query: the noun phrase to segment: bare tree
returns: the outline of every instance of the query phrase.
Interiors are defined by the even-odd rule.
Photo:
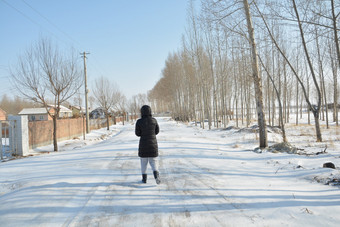
[[[118,101],[115,106],[115,107],[118,111],[122,113],[123,117],[123,125],[124,125],[126,117],[127,111],[127,100],[125,95],[120,92],[117,92],[117,97]]]
[[[129,111],[133,113],[135,114],[133,115],[138,115],[139,113],[140,107],[137,100],[137,95],[134,95],[129,101]],[[159,101],[156,98],[155,96],[155,100]]]
[[[302,43],[305,54],[308,64],[314,83],[315,87],[317,91],[317,106],[315,107],[309,104],[310,108],[311,109],[315,119],[316,132],[317,140],[318,142],[322,142],[322,138],[321,131],[319,123],[319,117],[321,105],[321,93],[319,85],[316,78],[315,71],[313,67],[308,49],[306,44],[305,37],[299,13],[296,5],[295,0],[292,0],[294,10],[298,24]]]
[[[89,104],[89,109],[92,110],[95,102],[95,98],[93,96],[89,96],[88,100],[90,105]]]
[[[17,96],[13,98],[8,97],[5,93],[1,98],[0,103],[0,107],[8,114],[12,114],[16,115],[17,114],[24,108],[33,108],[35,105],[35,103],[31,101],[26,100],[18,96]]]
[[[12,81],[18,92],[28,99],[43,105],[53,120],[53,139],[54,151],[58,151],[57,138],[57,120],[60,110],[60,105],[74,95],[82,85],[82,78],[76,56],[72,52],[68,55],[64,55],[62,51],[59,50],[57,46],[53,45],[50,40],[42,39],[25,52],[25,54],[19,58],[18,66],[15,70],[11,72],[12,76]]]
[[[119,101],[119,95],[120,93],[116,84],[105,77],[102,76],[95,81],[95,85],[93,88],[93,94],[100,107],[104,109],[106,117],[107,123],[107,130],[109,130],[109,119],[110,113],[115,106],[116,106]]]
[[[261,78],[259,72],[258,63],[258,59],[256,46],[253,26],[249,8],[249,4],[247,0],[243,0],[244,8],[247,21],[247,24],[249,36],[249,42],[251,46],[252,58],[252,70],[255,89],[255,94],[257,111],[259,127],[260,147],[264,148],[268,146],[267,133],[266,127],[265,116],[263,106],[262,88],[261,83]]]
[[[259,58],[259,59],[263,67],[267,73],[268,75],[268,77],[271,81],[277,97],[278,98],[279,110],[279,119],[282,131],[283,142],[288,142],[287,139],[285,129],[283,118],[282,108],[282,104],[280,99],[280,95],[279,91],[276,86],[274,82],[273,78],[270,74],[269,70],[268,70],[260,57]]]
[[[294,11],[296,22],[298,26],[302,45],[305,55],[307,61],[307,65],[312,77],[317,94],[317,105],[312,105],[303,81],[299,75],[296,66],[295,68],[289,59],[288,60],[287,54],[283,52],[278,43],[274,37],[264,16],[261,12],[257,5],[255,4],[256,8],[262,19],[268,33],[276,47],[288,65],[298,81],[301,87],[305,97],[307,103],[309,108],[312,112],[314,116],[315,122],[316,133],[317,141],[320,142],[322,141],[321,128],[320,130],[319,118],[321,103],[321,92],[319,86],[311,60],[310,56],[305,39],[305,35],[298,10],[294,0],[292,0],[292,7]]]

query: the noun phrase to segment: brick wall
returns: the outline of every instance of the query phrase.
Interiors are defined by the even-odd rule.
[[[53,121],[35,121],[28,123],[29,133],[29,145],[30,149],[54,143],[53,142]],[[58,141],[66,140],[67,139],[71,139],[82,134],[82,119],[78,118],[76,119],[61,119],[57,121],[57,135]]]
[[[30,149],[51,144],[53,144],[53,121],[35,121],[31,122],[28,122],[29,138],[29,147]],[[73,118],[71,119],[61,119],[57,120],[57,134],[58,142],[61,141],[75,138],[76,137],[82,138],[83,132],[83,118]],[[106,119],[90,119],[89,125],[91,130],[93,130],[106,127]],[[123,117],[116,117],[115,119],[113,118],[110,119],[110,125],[114,125],[116,123],[123,121]],[[134,119],[138,118],[135,115],[133,118]]]
[[[4,111],[0,108],[0,120],[5,121],[6,119],[6,112]]]

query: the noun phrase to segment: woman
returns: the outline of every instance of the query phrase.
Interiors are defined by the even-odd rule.
[[[153,171],[153,174],[157,184],[160,184],[160,180],[159,175],[157,163],[158,151],[158,146],[156,136],[159,132],[159,126],[156,119],[152,117],[151,110],[150,106],[144,105],[141,109],[141,118],[136,122],[135,133],[140,138],[139,145],[139,152],[138,154],[141,159],[142,182],[146,184],[147,176],[146,172],[148,163],[149,163]]]

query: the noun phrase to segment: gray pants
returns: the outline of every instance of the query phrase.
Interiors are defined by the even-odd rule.
[[[158,171],[157,162],[158,161],[156,157],[151,157],[153,158],[141,158],[141,168],[142,174],[146,174],[147,166],[148,162],[149,163],[153,171]]]

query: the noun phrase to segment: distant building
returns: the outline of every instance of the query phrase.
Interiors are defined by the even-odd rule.
[[[29,121],[45,121],[52,120],[51,115],[50,117],[45,107],[40,107],[42,108],[25,108],[21,110],[18,114],[21,115],[27,115]],[[63,106],[60,106],[59,118],[68,118],[72,117],[72,111],[69,109]],[[55,109],[53,106],[54,105],[48,105],[48,109],[49,113],[54,113]]]
[[[59,118],[71,118],[73,115],[71,110],[64,106],[60,105]],[[47,106],[54,109],[55,107],[55,105],[52,105],[51,104],[47,105]]]
[[[72,114],[74,117],[77,116],[81,116],[85,115],[85,107],[77,106],[71,106],[70,104],[69,108],[72,112]]]
[[[0,108],[0,119],[1,121],[5,121],[7,117],[6,118],[7,115],[5,111]]]
[[[22,115],[27,115],[29,121],[43,121],[52,120],[52,119],[49,115],[46,109],[47,108],[24,108],[17,114]],[[50,111],[54,111],[54,109],[52,108],[48,110]]]

